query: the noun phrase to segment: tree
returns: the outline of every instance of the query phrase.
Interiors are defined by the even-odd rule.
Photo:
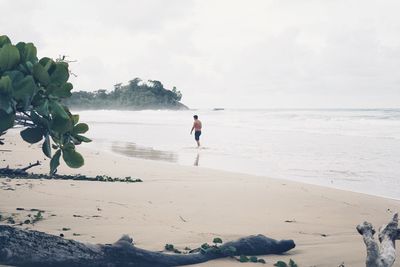
[[[182,93],[180,91],[179,92],[175,86],[174,86],[172,90],[173,94],[174,92],[175,98],[177,101],[180,101],[182,97]]]
[[[47,57],[38,59],[36,47],[31,43],[18,42],[15,46],[7,36],[3,35],[0,38],[0,136],[16,124],[27,127],[20,133],[23,140],[31,144],[43,141],[41,150],[50,159],[50,174],[54,174],[59,166],[61,156],[70,168],[80,168],[84,163],[84,159],[74,148],[83,142],[90,142],[91,140],[81,134],[88,132],[88,125],[84,123],[79,123],[79,115],[73,114],[68,109],[61,101],[71,96],[72,84],[68,82],[70,73],[68,63],[62,60],[55,61]],[[53,148],[56,153],[51,153]]]
[[[141,79],[137,77],[137,78],[134,79],[129,81],[129,85],[132,90],[136,89],[142,81]]]
[[[125,85],[119,83],[114,86],[114,90],[109,91],[109,92],[103,89],[92,92],[87,92],[81,91],[77,92],[73,92],[71,97],[63,100],[69,107],[100,109],[130,109],[134,110],[147,109],[187,109],[187,107],[179,102],[183,94],[174,87],[172,91],[164,87],[160,81],[154,80],[143,81],[139,78],[134,78]]]

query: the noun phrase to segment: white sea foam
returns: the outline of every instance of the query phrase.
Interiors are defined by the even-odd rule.
[[[91,128],[88,134],[94,141],[91,145],[128,156],[167,161],[185,165],[192,165],[300,181],[400,199],[400,109],[346,110],[228,110],[218,111],[207,110],[185,111],[80,111],[81,120],[89,123]],[[195,149],[194,137],[189,135],[193,113],[198,114],[203,123],[202,145],[208,149]]]

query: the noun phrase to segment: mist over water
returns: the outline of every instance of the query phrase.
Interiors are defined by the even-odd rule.
[[[206,110],[172,111],[80,111],[81,120],[90,124],[88,135],[94,140],[89,146],[126,156],[168,162],[176,164],[204,167],[292,180],[400,199],[400,109],[346,110],[342,109],[318,110],[282,110],[278,109],[264,110],[238,110],[231,109],[218,111]],[[194,136],[189,135],[195,113],[203,123],[203,132],[201,138],[202,148],[197,150]]]

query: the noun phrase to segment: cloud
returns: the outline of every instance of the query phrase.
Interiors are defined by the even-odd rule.
[[[392,0],[384,1],[329,0],[325,1],[311,0],[298,1],[290,0],[254,0],[250,1],[204,0],[177,0],[93,1],[52,1],[48,0],[28,1],[0,0],[0,7],[7,7],[7,11],[0,18],[3,32],[11,36],[14,41],[33,41],[38,45],[40,55],[55,57],[63,53],[79,61],[70,66],[79,76],[73,79],[76,89],[93,90],[112,87],[116,82],[127,82],[136,77],[160,80],[168,87],[177,86],[183,93],[184,102],[193,107],[227,106],[240,107],[336,107],[398,106],[400,96],[398,71],[400,62],[400,17],[396,14],[400,7],[400,2]]]

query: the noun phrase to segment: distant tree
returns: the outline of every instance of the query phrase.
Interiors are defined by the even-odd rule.
[[[102,100],[108,99],[107,98],[107,93],[105,89],[100,89],[96,91],[95,92],[95,96]]]
[[[117,90],[121,89],[122,83],[118,83],[114,85],[114,89]]]
[[[154,80],[149,80],[150,83],[153,88],[157,88],[162,89],[160,88],[164,89],[163,85],[160,81]]]
[[[175,86],[174,86],[172,90],[172,91],[175,95],[175,99],[178,101],[180,101],[182,97],[182,93],[180,91],[179,92]]]
[[[166,89],[160,81],[154,80],[150,80],[146,82],[139,78],[135,78],[129,81],[127,85],[124,85],[120,83],[114,85],[114,90],[108,92],[104,89],[98,90],[91,93],[89,92],[73,92],[71,98],[65,100],[67,105],[80,108],[98,108],[107,109],[111,108],[116,109],[134,109],[157,108],[171,108],[178,109],[187,107],[178,102],[182,99],[182,94],[175,87],[171,90]]]
[[[140,86],[138,85],[143,81],[139,78],[135,78],[135,79],[129,81],[129,85],[131,89],[134,89]]]

